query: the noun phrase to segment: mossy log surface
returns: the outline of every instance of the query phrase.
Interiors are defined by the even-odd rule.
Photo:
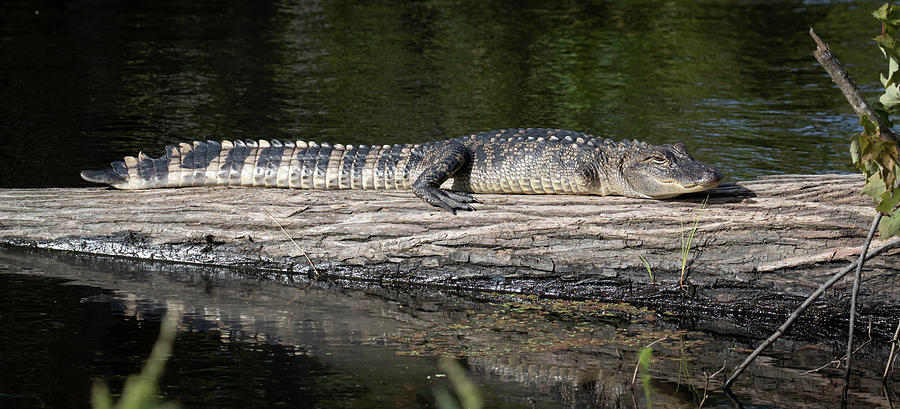
[[[782,175],[724,184],[708,194],[708,205],[700,210],[707,193],[660,201],[614,197],[527,195],[479,195],[478,211],[451,215],[425,204],[410,192],[316,191],[215,187],[122,191],[99,188],[32,189],[0,189],[0,243],[138,258],[277,270],[292,273],[314,274],[298,247],[307,253],[322,277],[368,279],[382,282],[443,285],[469,289],[668,303],[673,299],[699,305],[732,309],[789,308],[857,255],[874,214],[871,200],[859,194],[864,180],[859,175]],[[865,265],[862,305],[881,311],[896,310],[900,303],[900,250],[894,249]],[[682,235],[688,236],[695,219],[698,223],[686,261],[685,287],[678,284],[682,274]],[[831,291],[825,302],[835,302],[843,298],[846,281]]]

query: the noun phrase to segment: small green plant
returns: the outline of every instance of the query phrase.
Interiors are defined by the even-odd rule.
[[[447,389],[441,389],[435,392],[438,409],[481,409],[483,406],[483,399],[478,388],[466,374],[465,370],[455,359],[448,357],[442,357],[438,363],[438,367],[445,372],[453,387],[459,400],[459,405]]]
[[[120,400],[115,404],[108,388],[103,382],[94,383],[92,394],[92,409],[177,409],[179,405],[169,402],[163,402],[159,400],[158,380],[163,373],[164,365],[171,353],[172,347],[177,331],[177,324],[180,319],[180,313],[169,313],[162,323],[159,336],[151,352],[150,356],[139,374],[131,376],[126,380]]]
[[[647,271],[651,281],[651,284],[655,284],[655,280],[650,266],[648,262],[644,257],[643,255],[639,255],[640,258],[643,264]]]
[[[695,401],[699,401],[700,397],[700,393],[699,392],[694,384],[694,379],[689,364],[689,358],[684,355],[684,350],[682,350],[682,356],[677,359],[679,366],[679,370],[677,380],[678,384],[675,391],[679,391],[682,384],[682,379],[684,380],[684,384],[690,394],[691,394]]]
[[[653,353],[653,347],[649,346],[642,349],[639,354],[638,361],[638,367],[640,368],[642,385],[644,391],[646,404],[648,409],[652,409],[652,392],[650,383],[651,379],[649,372],[650,365]]]
[[[638,354],[638,361],[634,371],[630,386],[632,393],[638,372],[640,371],[642,375],[642,386],[644,391],[647,408],[652,408],[652,389],[650,384],[651,378],[649,374],[650,363],[652,359],[652,346],[669,338],[667,335],[652,342],[640,350]]]
[[[696,213],[689,232],[685,232],[684,223],[681,221],[681,270],[679,282],[679,287],[684,288],[684,281],[689,262],[690,251],[692,247],[695,234],[697,230],[701,213],[705,208],[708,202],[709,197],[707,196]]]

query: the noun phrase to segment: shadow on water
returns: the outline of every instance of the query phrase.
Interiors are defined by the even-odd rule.
[[[639,349],[659,338],[649,370],[654,405],[658,407],[695,407],[706,389],[706,377],[724,365],[731,369],[754,344],[724,318],[717,326],[706,319],[703,332],[690,327],[691,317],[624,304],[584,300],[545,299],[509,294],[472,294],[462,296],[434,289],[322,282],[275,281],[228,269],[8,248],[0,252],[3,321],[1,365],[8,370],[0,383],[0,402],[26,407],[85,406],[91,381],[104,379],[117,391],[125,376],[136,372],[149,352],[168,302],[182,304],[185,313],[161,389],[164,395],[189,407],[232,407],[289,405],[296,407],[434,407],[433,390],[449,385],[436,366],[436,356],[458,356],[487,397],[488,407],[545,407],[592,408],[645,406],[640,381],[633,398],[629,386]],[[777,407],[818,407],[821,401],[838,401],[839,391],[827,387],[839,379],[840,372],[830,367],[808,375],[802,372],[821,366],[841,353],[839,339],[813,342],[787,338],[751,368],[745,384],[735,390],[744,404]],[[854,401],[884,406],[879,378],[885,347],[879,340],[859,352]],[[729,406],[731,401],[719,391],[722,377],[711,379],[706,407]]]

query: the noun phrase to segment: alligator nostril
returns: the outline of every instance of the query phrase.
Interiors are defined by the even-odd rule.
[[[703,173],[698,184],[709,186],[707,185],[717,184],[721,182],[723,175],[718,171],[714,169],[710,169]]]

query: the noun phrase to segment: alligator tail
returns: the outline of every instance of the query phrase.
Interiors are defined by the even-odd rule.
[[[358,146],[297,141],[298,142],[261,141],[197,141],[166,147],[166,154],[154,159],[141,153],[136,157],[125,157],[123,161],[111,163],[111,168],[100,170],[87,170],[80,173],[85,181],[110,185],[119,189],[145,189],[171,187],[219,185],[273,187],[308,189],[362,189],[367,190],[400,189],[407,190],[411,188],[410,176],[421,160],[419,145]]]

